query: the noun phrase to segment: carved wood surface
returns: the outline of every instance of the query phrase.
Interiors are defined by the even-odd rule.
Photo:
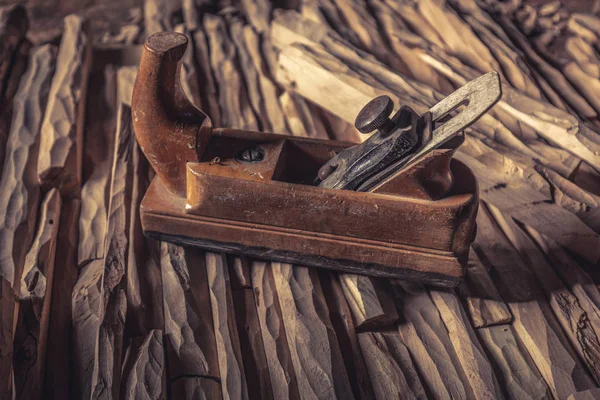
[[[1,239],[0,255],[2,276],[12,284],[14,278],[18,279],[28,244],[31,240],[35,226],[35,218],[38,206],[39,188],[35,168],[39,144],[39,133],[54,69],[56,50],[52,45],[45,45],[32,51],[29,62],[29,66],[22,80],[14,102],[13,120],[6,150],[6,164],[2,172],[2,190],[0,195],[1,225],[0,235]]]
[[[13,356],[14,380],[14,396],[19,399],[39,398],[42,394],[48,329],[49,325],[55,265],[55,258],[56,242],[59,229],[61,206],[61,198],[58,190],[52,189],[46,195],[41,205],[37,232],[26,258],[22,276],[19,286],[19,301],[17,309]]]
[[[29,40],[54,43],[32,46],[25,38],[21,10],[15,23],[0,22],[0,150],[4,155],[0,195],[0,392],[11,398],[131,398],[163,399],[266,398],[595,398],[600,374],[600,298],[599,283],[600,185],[599,93],[600,2],[550,1],[395,0],[225,1],[186,0],[181,4],[160,0],[146,0],[142,7],[126,11],[128,21],[99,27],[97,11],[88,10],[53,27],[39,27],[40,10],[29,4]],[[176,27],[191,39],[182,64],[182,84],[193,102],[210,115],[215,127],[248,128],[296,135],[357,141],[365,139],[352,127],[357,111],[370,99],[386,92],[398,106],[408,104],[421,113],[463,83],[493,68],[501,73],[504,95],[500,103],[466,132],[466,139],[456,157],[466,163],[479,178],[481,203],[477,236],[467,269],[466,282],[456,292],[402,282],[387,281],[209,253],[144,238],[138,208],[153,173],[125,122],[143,36],[183,23]],[[50,242],[39,244],[48,208],[43,196],[65,195]],[[45,276],[45,292],[32,307],[28,288],[39,294]]]
[[[80,189],[83,137],[83,127],[85,111],[85,98],[88,82],[88,77],[91,61],[91,42],[86,21],[77,15],[68,15],[64,21],[65,26],[57,59],[56,71],[52,81],[46,110],[41,130],[40,152],[38,159],[38,177],[42,185],[59,187],[66,194],[76,193]]]

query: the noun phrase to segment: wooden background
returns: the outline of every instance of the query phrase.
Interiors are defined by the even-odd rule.
[[[21,399],[114,398],[166,399],[312,398],[473,398],[600,398],[600,271],[600,174],[600,22],[598,1],[395,0],[215,1],[146,1],[70,2],[26,0],[28,16],[5,0],[0,25],[0,397]],[[491,112],[466,132],[466,141],[457,155],[479,177],[481,200],[478,227],[464,285],[452,290],[221,255],[149,240],[142,235],[137,207],[153,174],[135,141],[130,122],[131,91],[144,37],[159,30],[179,30],[191,40],[182,64],[182,84],[192,100],[219,126],[357,141],[362,140],[350,123],[363,103],[383,92],[421,112],[467,80],[495,68],[503,76],[504,98]]]

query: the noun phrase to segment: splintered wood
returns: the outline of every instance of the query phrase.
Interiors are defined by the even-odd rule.
[[[88,11],[68,16],[52,31],[61,35],[41,44],[37,17],[50,11],[16,5],[0,8],[0,390],[5,398],[221,399],[428,399],[600,399],[600,300],[598,264],[600,256],[600,1],[342,0],[265,1],[145,0],[142,7],[122,12],[131,15],[124,25],[98,28]],[[154,174],[135,139],[131,124],[131,96],[142,40],[154,32],[177,29],[190,39],[180,75],[185,94],[211,118],[213,126],[360,142],[364,137],[352,126],[359,110],[374,97],[383,94],[422,113],[466,82],[494,69],[501,75],[503,96],[500,102],[468,130],[454,159],[467,165],[478,178],[480,202],[476,233],[461,286],[443,290],[413,282],[380,279],[204,251],[144,238],[138,206]]]

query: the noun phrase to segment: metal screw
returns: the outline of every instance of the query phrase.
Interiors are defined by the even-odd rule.
[[[393,110],[394,104],[390,97],[384,95],[375,98],[365,105],[356,117],[355,126],[361,133],[366,134],[371,132],[377,130],[385,134],[393,128],[393,124],[389,117]]]
[[[262,161],[264,158],[264,152],[262,148],[258,147],[250,147],[243,150],[236,158],[239,161],[251,163],[256,163]]]

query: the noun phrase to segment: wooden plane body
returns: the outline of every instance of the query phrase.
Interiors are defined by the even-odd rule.
[[[409,279],[449,286],[457,285],[464,274],[470,244],[474,236],[478,200],[477,183],[470,170],[451,156],[464,138],[459,136],[430,152],[370,192],[324,188],[314,185],[321,167],[351,144],[334,141],[292,137],[268,133],[213,128],[209,117],[191,104],[181,88],[179,78],[180,61],[187,44],[186,36],[171,32],[162,32],[150,36],[146,41],[132,97],[132,120],[137,140],[156,174],[141,204],[142,227],[146,235],[162,240],[201,247],[208,250],[247,255],[257,258],[378,276]]]
[[[387,192],[385,187],[374,193],[329,189],[312,186],[319,167],[335,154],[351,144],[341,142],[226,129],[214,129],[200,162],[187,163],[185,197],[169,191],[159,177],[154,179],[142,203],[141,215],[144,232],[149,236],[161,240],[202,247],[208,250],[239,254],[258,258],[377,276],[408,279],[441,285],[454,286],[460,282],[473,236],[478,201],[476,181],[469,169],[457,160],[450,159],[454,149],[441,149],[397,178],[405,183],[412,180],[412,193],[405,193],[389,184],[393,192]],[[418,179],[424,175],[417,172],[447,164],[453,181],[448,192],[441,199],[431,200]],[[264,150],[264,160],[254,163],[239,161],[235,156],[252,145]]]

